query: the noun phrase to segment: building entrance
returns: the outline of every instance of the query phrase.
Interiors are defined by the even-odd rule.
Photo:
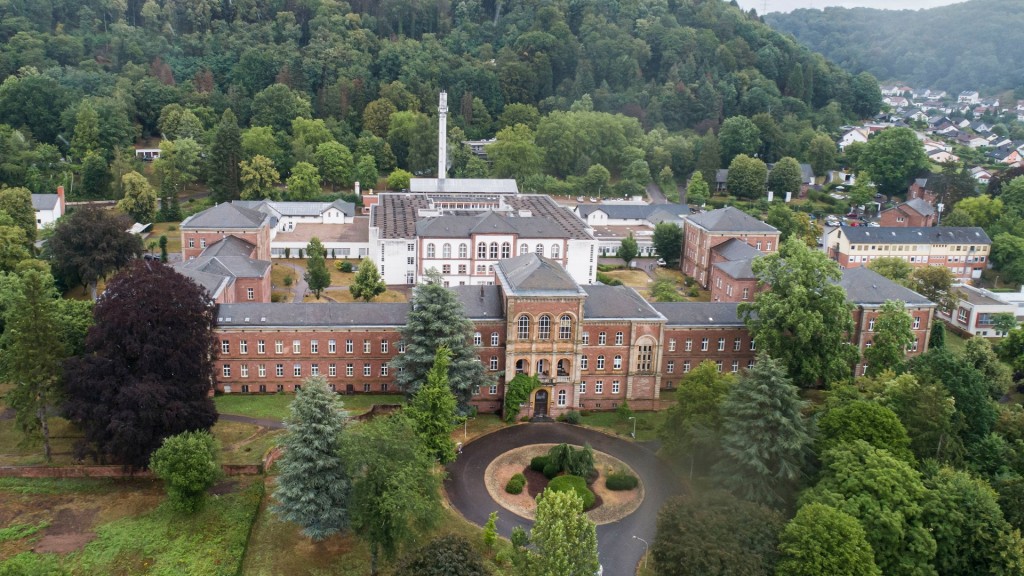
[[[533,417],[546,417],[548,414],[548,392],[545,390],[540,390],[535,393],[534,410]]]

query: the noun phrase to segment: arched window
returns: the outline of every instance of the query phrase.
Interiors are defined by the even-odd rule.
[[[536,374],[539,376],[548,376],[548,363],[543,359],[538,360],[536,365],[537,367]]]
[[[463,259],[468,258],[468,246],[464,243],[460,243],[458,250],[458,257]]]
[[[551,324],[551,320],[550,316],[546,315],[542,315],[538,321],[538,339],[545,340],[550,339]]]
[[[435,250],[435,245],[432,243],[428,243],[427,246],[426,257],[429,258],[434,258],[436,257]]]
[[[597,358],[596,365],[596,369],[599,370],[604,370],[605,366],[605,356],[603,355],[598,355]]]
[[[622,359],[621,355],[616,355],[613,359],[613,369],[617,370],[621,369],[622,365]]]
[[[527,254],[529,250],[527,244],[524,243],[520,245],[519,255],[523,255]]]
[[[556,259],[560,257],[560,248],[558,244],[553,244],[551,248],[551,257]]]
[[[524,314],[520,316],[517,321],[517,335],[518,339],[524,340],[529,338],[530,328],[530,320],[528,316]]]
[[[510,258],[511,254],[511,244],[508,242],[503,242],[501,246],[501,258],[504,259]]]
[[[492,242],[490,245],[490,259],[498,259],[499,251],[499,246],[497,242]]]
[[[569,315],[562,315],[560,319],[559,330],[559,339],[563,340],[567,340],[571,338],[571,319]]]
[[[449,243],[444,243],[442,249],[442,257],[445,258],[451,258],[452,253],[451,246]]]
[[[543,256],[544,254],[544,247],[543,245],[538,243],[536,246],[536,254]]]
[[[477,250],[477,259],[486,259],[487,255],[487,246],[485,242],[479,242]]]

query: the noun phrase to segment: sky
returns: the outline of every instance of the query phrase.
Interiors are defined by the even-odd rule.
[[[760,14],[772,12],[787,12],[800,8],[807,8],[820,9],[830,6],[857,7],[866,7],[884,9],[921,9],[947,5],[965,1],[963,0],[737,0],[739,5],[745,10],[753,8]]]

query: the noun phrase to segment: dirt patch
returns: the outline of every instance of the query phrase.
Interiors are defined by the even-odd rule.
[[[45,531],[43,536],[32,549],[35,553],[50,553],[65,554],[80,549],[95,538],[96,534],[91,529],[99,512],[99,508],[84,508],[80,509],[62,508],[56,512],[50,525]]]
[[[536,444],[518,448],[505,453],[491,462],[485,472],[485,484],[490,495],[501,506],[521,516],[531,519],[535,518],[535,497],[542,492],[548,481],[543,475],[528,468],[532,457],[544,455],[555,444]],[[636,475],[625,463],[607,454],[594,451],[595,463],[599,476],[590,487],[597,498],[595,505],[586,515],[598,525],[614,522],[634,512],[642,503],[644,496],[644,488],[642,480],[636,489],[629,491],[611,491],[604,486],[606,474],[624,469]],[[523,473],[527,480],[527,486],[520,495],[507,494],[504,489],[509,479],[516,473]]]

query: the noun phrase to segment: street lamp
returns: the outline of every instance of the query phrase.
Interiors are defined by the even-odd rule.
[[[636,417],[631,416],[627,419],[633,421],[633,426],[631,434],[631,437],[635,439],[636,437]]]
[[[633,534],[632,539],[639,540],[645,544],[644,561],[643,566],[645,570],[647,566],[647,558],[649,545],[647,541]]]

